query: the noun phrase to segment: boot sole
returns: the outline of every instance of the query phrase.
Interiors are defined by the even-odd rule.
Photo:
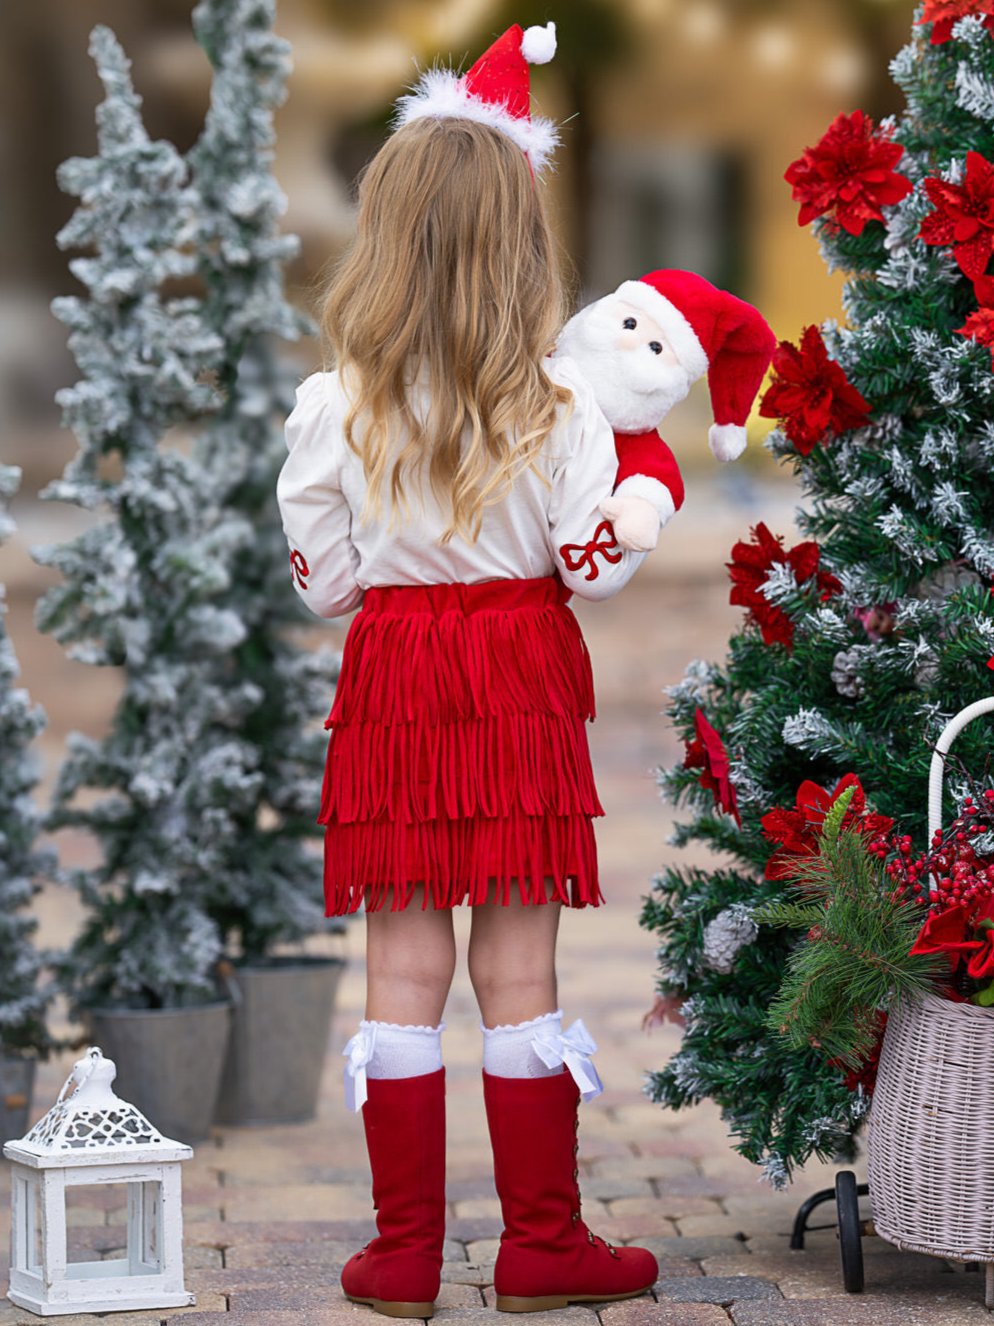
[[[351,1302],[369,1306],[382,1315],[398,1318],[430,1318],[434,1315],[435,1305],[432,1301],[419,1302],[415,1301],[393,1301],[374,1298],[360,1298],[346,1294],[345,1297]]]
[[[578,1294],[529,1297],[502,1295],[496,1295],[496,1309],[503,1312],[524,1313],[567,1308],[570,1303],[603,1303],[638,1297],[647,1293],[651,1285],[631,1291],[606,1295],[590,1295]]]

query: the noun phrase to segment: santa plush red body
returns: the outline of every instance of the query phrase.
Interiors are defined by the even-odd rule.
[[[736,460],[746,446],[745,422],[775,349],[776,337],[756,308],[688,271],[661,269],[621,284],[617,290],[581,310],[563,328],[554,353],[575,359],[591,385],[598,404],[614,430],[619,467],[615,493],[600,509],[614,524],[615,536],[623,546],[642,551],[655,547],[660,529],[684,501],[684,488],[677,460],[656,429],[674,405],[685,398],[694,382],[707,373],[715,422],[708,433],[712,452],[720,461]]]

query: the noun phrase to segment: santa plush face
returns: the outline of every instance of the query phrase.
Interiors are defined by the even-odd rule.
[[[659,323],[638,306],[615,292],[585,307],[563,327],[554,353],[573,358],[593,388],[596,400],[615,432],[641,432],[657,427],[672,407],[686,397],[694,379],[687,371]]]

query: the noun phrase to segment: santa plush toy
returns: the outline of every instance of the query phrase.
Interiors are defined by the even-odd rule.
[[[776,346],[776,337],[756,308],[691,272],[662,268],[621,284],[616,291],[582,309],[563,327],[554,354],[571,356],[593,388],[595,399],[614,430],[619,466],[615,494],[600,507],[612,524],[620,545],[644,552],[655,547],[660,529],[683,503],[684,487],[675,456],[656,430],[671,408],[686,397],[692,385],[707,372],[714,420],[709,432],[710,449],[720,462],[737,459],[746,447],[745,423]]]

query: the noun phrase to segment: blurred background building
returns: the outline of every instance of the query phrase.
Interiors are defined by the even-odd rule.
[[[909,32],[911,0],[519,0],[278,0],[278,29],[293,43],[295,67],[288,100],[279,117],[278,176],[289,198],[286,226],[301,235],[304,247],[289,277],[300,301],[313,301],[315,279],[349,240],[354,177],[386,134],[390,104],[421,67],[437,58],[466,66],[507,23],[557,21],[561,46],[553,64],[533,71],[533,92],[540,109],[565,125],[557,170],[548,185],[563,245],[576,268],[578,299],[592,298],[655,265],[688,266],[758,304],[781,336],[794,337],[803,324],[837,314],[839,279],[827,275],[810,235],[799,227],[782,171],[841,112],[862,106],[878,117],[898,108],[886,66]],[[0,168],[4,184],[0,206],[0,425],[5,458],[27,465],[29,490],[59,469],[73,447],[59,432],[53,391],[74,379],[61,328],[48,313],[48,299],[75,286],[53,237],[72,209],[54,181],[59,161],[94,148],[93,110],[101,92],[86,51],[88,31],[97,21],[112,25],[130,54],[150,131],[186,148],[198,133],[206,103],[209,66],[189,34],[193,0],[21,0],[0,7]],[[688,426],[686,448],[700,446],[701,429]],[[302,369],[316,362],[316,347],[303,347]]]

